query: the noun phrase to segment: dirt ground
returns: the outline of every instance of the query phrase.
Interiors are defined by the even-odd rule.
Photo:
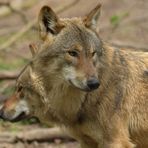
[[[99,23],[99,33],[102,40],[111,44],[122,48],[127,47],[132,49],[148,51],[148,12],[147,14],[148,6],[148,1],[146,0],[109,0],[41,0],[0,0],[0,99],[11,94],[14,88],[15,81],[13,77],[12,80],[5,78],[1,78],[2,73],[7,73],[8,75],[15,76],[23,67],[31,56],[28,46],[29,44],[38,40],[38,35],[36,27],[36,24],[28,27],[35,19],[36,21],[41,6],[46,5],[50,5],[54,10],[59,12],[59,17],[70,17],[83,16],[86,14],[100,2],[102,3],[102,8],[101,15]],[[78,148],[78,142],[48,142],[40,142],[34,141],[31,143],[19,142],[15,143],[11,143],[3,142],[0,136],[0,148],[65,148]],[[30,127],[29,130],[40,127],[45,128],[41,124],[37,124],[21,123],[11,124],[11,123],[0,121],[0,134],[6,131],[11,133],[14,132],[20,132],[26,130]],[[14,6],[12,8],[6,4],[7,2],[11,4],[14,2]],[[15,6],[18,4],[17,8]]]

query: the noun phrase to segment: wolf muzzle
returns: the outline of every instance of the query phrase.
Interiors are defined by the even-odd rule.
[[[21,112],[16,118],[10,118],[6,116],[5,115],[3,110],[0,110],[0,118],[4,120],[4,121],[17,122],[24,119],[28,118],[28,117],[25,112]]]
[[[93,90],[97,89],[100,85],[99,80],[97,78],[93,77],[87,80],[87,86],[91,92],[92,89]]]

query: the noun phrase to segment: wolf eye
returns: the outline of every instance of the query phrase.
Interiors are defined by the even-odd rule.
[[[69,55],[74,57],[78,57],[78,53],[75,51],[68,51],[68,53]]]
[[[92,58],[96,53],[96,51],[95,50],[92,54]]]

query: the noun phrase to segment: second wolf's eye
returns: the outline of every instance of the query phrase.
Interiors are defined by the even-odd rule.
[[[75,51],[68,51],[69,55],[74,57],[78,57],[78,53]]]

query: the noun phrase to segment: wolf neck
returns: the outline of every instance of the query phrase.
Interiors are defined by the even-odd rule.
[[[78,113],[85,99],[85,97],[86,93],[76,88],[73,88],[67,84],[63,83],[64,84],[61,84],[53,86],[53,87],[47,96],[48,96],[48,101],[49,107],[48,105],[49,110],[51,110],[56,117],[62,122],[68,120],[66,121],[74,122],[76,120],[77,116]]]

